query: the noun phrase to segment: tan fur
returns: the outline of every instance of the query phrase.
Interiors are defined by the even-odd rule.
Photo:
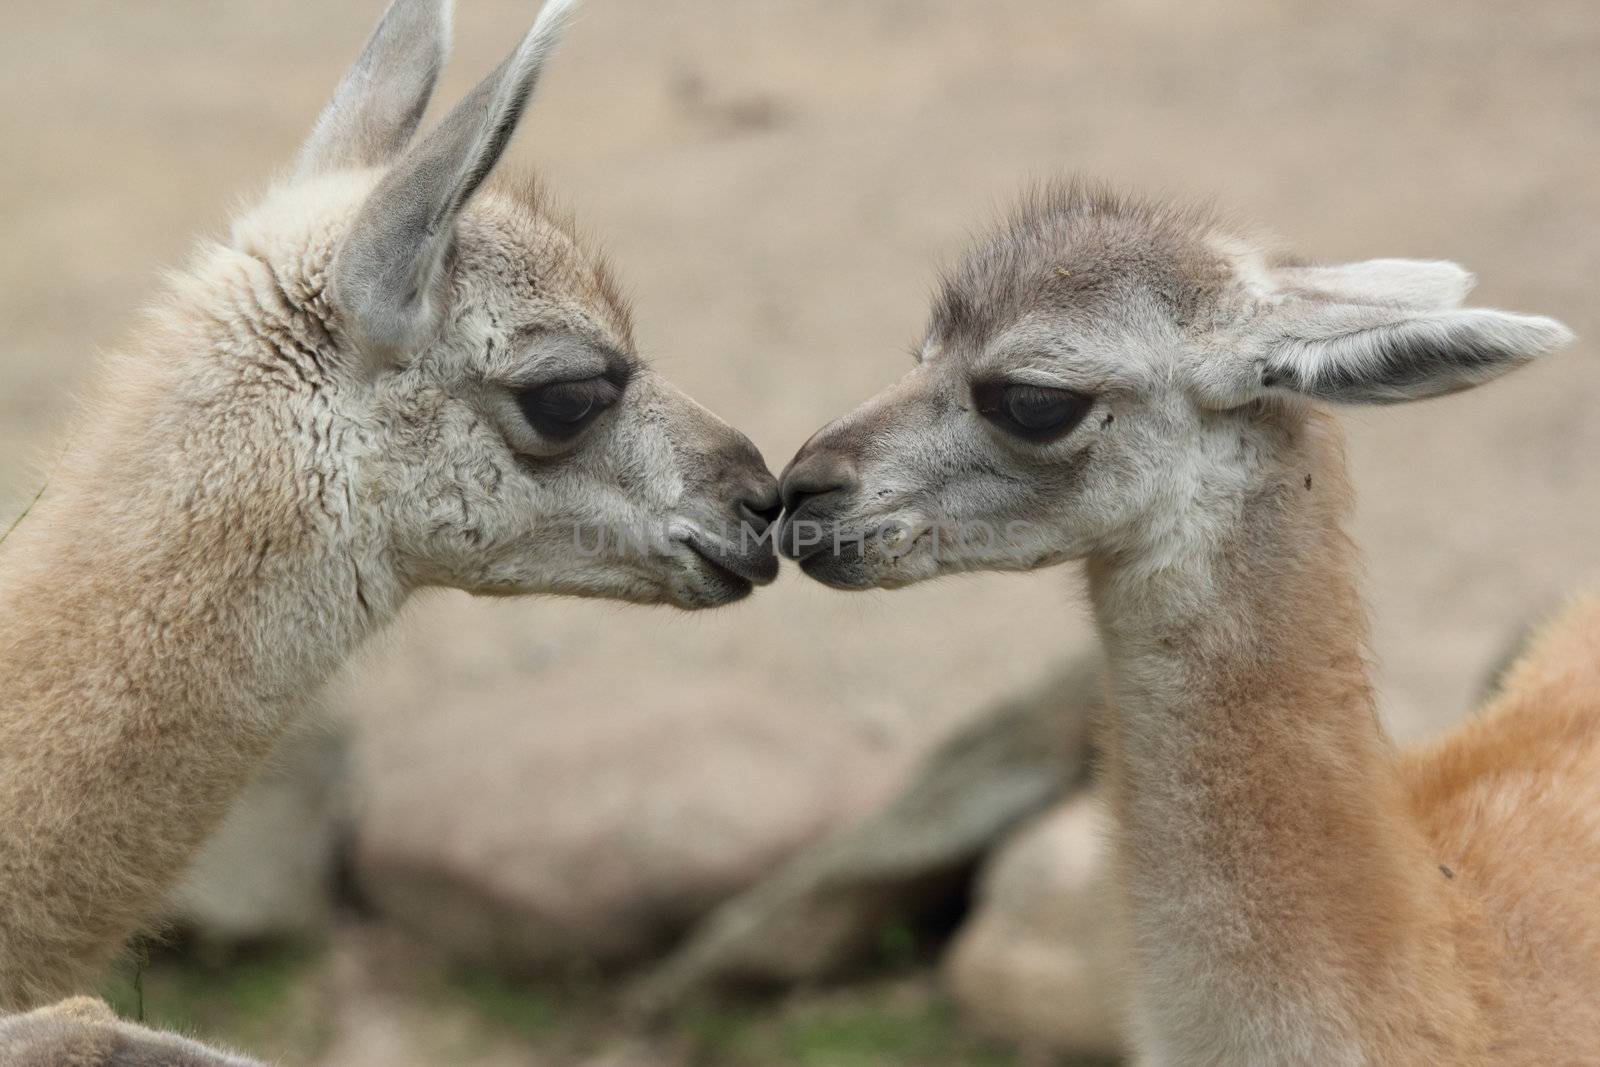
[[[229,331],[229,317],[202,318],[174,309],[140,363],[147,373],[120,368],[34,512],[0,552],[0,900],[0,1006],[36,1003],[88,979],[151,909],[300,703],[370,626],[353,593],[354,571],[324,525],[294,500],[296,456],[271,446],[290,406],[272,401],[271,369],[241,360],[219,417],[213,349]],[[257,296],[246,263],[223,262],[213,283],[228,295],[226,314],[247,322]],[[288,600],[319,589],[327,607],[291,612]],[[341,483],[337,473],[309,465],[302,474]]]
[[[1476,718],[1438,742],[1405,754],[1400,768],[1412,809],[1438,856],[1482,914],[1493,959],[1490,981],[1506,993],[1494,1063],[1600,1063],[1600,912],[1594,891],[1600,880],[1600,592],[1590,592],[1549,622],[1505,678],[1499,693]]]
[[[1212,558],[1222,593],[1204,613],[1155,625],[1119,610],[1115,561],[1091,561],[1091,583],[1118,669],[1119,713],[1106,724],[1108,784],[1119,822],[1117,871],[1127,905],[1136,974],[1141,957],[1194,952],[1219,973],[1206,987],[1151,985],[1137,991],[1150,1014],[1196,1013],[1191,1039],[1215,1019],[1214,1041],[1153,1062],[1241,1062],[1224,1019],[1277,999],[1285,1034],[1306,1042],[1299,1050],[1280,1044],[1280,1062],[1333,1062],[1327,1050],[1344,1048],[1351,1063],[1526,1065],[1600,1061],[1600,914],[1593,897],[1600,860],[1600,598],[1592,595],[1555,623],[1516,668],[1485,715],[1425,750],[1395,753],[1376,720],[1365,661],[1366,621],[1356,586],[1357,561],[1341,530],[1348,499],[1336,429],[1325,416],[1311,415]]]
[[[750,441],[670,385],[637,352],[626,307],[601,260],[524,185],[456,186],[495,163],[569,2],[553,0],[518,53],[411,153],[382,166],[304,167],[237,220],[227,241],[207,242],[157,304],[141,337],[108,362],[41,501],[0,550],[0,1010],[30,1006],[82,988],[144,921],[312,692],[419,587],[449,586],[483,594],[569,594],[696,609],[730,603],[777,573],[770,544],[725,541],[726,528],[764,522],[776,502],[776,484]],[[309,146],[312,161],[369,156],[373,144],[405,145],[433,78],[399,60],[442,53],[440,0],[397,0]],[[523,405],[531,394],[574,384],[606,387],[606,401],[572,432],[541,430]],[[662,533],[644,548],[593,542],[592,530]],[[373,248],[418,258],[418,291],[405,292],[407,259],[372,260]],[[416,224],[414,206],[425,195],[448,204],[448,213]],[[388,313],[398,325],[382,346],[364,335]],[[345,268],[345,295],[333,283],[351,246],[370,254]],[[346,129],[361,133],[355,147],[329,141]],[[401,126],[373,132],[374,115]],[[523,78],[515,93],[498,79]]]
[[[1202,214],[1154,209],[1072,187],[1032,201],[948,278],[918,365],[894,386],[812,437],[785,474],[785,547],[811,575],[840,588],[893,587],[968,569],[1027,569],[1082,558],[1110,666],[1112,707],[1103,726],[1120,917],[1127,932],[1131,1046],[1141,1067],[1533,1066],[1600,1062],[1600,595],[1588,598],[1550,628],[1511,674],[1484,718],[1429,749],[1402,755],[1383,733],[1374,706],[1357,557],[1343,530],[1351,500],[1337,424],[1306,397],[1387,403],[1442,394],[1490,380],[1569,339],[1558,322],[1485,310],[1454,310],[1471,278],[1449,263],[1385,260],[1338,268],[1282,267]],[[1076,397],[1066,430],[1042,438],[1008,431],[1002,408],[980,409],[997,384]],[[922,531],[978,521],[1007,534],[944,550],[926,533],[886,549],[877,529]],[[828,524],[835,549],[811,549],[789,535],[799,520]]]
[[[1116,820],[1117,869],[1130,928],[1139,1016],[1186,1017],[1184,1046],[1163,1048],[1161,1034],[1141,1035],[1157,1063],[1270,1062],[1251,1048],[1272,1047],[1283,1063],[1491,1064],[1490,1020],[1504,1018],[1465,876],[1452,881],[1440,871],[1441,855],[1410,815],[1396,756],[1377,723],[1365,660],[1366,620],[1355,586],[1355,558],[1341,528],[1348,500],[1336,428],[1323,416],[1311,415],[1298,427],[1289,419],[1273,463],[1259,474],[1238,524],[1206,552],[1206,560],[1171,573],[1172,588],[1140,588],[1149,606],[1130,609],[1116,559],[1090,559],[1091,587],[1113,657],[1118,711],[1106,725],[1107,780]],[[1171,618],[1157,605],[1198,579],[1215,592],[1204,611]],[[1255,1017],[1261,1043],[1240,1039],[1235,1019]],[[1188,956],[1188,967],[1141,966],[1140,960]]]
[[[7,1067],[260,1067],[255,1061],[209,1049],[183,1038],[118,1021],[108,1005],[94,998],[78,997],[28,1013],[0,1019],[0,1063]]]

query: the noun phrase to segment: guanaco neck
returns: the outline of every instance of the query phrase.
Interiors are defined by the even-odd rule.
[[[260,262],[236,256],[211,265],[207,298],[168,308],[135,359],[107,370],[110,382],[35,510],[0,549],[0,1009],[36,1003],[86,982],[151,915],[192,854],[308,697],[366,636],[398,608],[403,593],[369,550],[339,449],[352,431],[335,412],[306,328]]]
[[[1438,1018],[1468,1022],[1478,1009],[1461,985],[1447,878],[1407,813],[1391,745],[1377,721],[1366,659],[1367,622],[1356,584],[1357,563],[1343,528],[1349,497],[1339,436],[1331,420],[1310,412],[1280,412],[1242,428],[1235,455],[1248,464],[1226,513],[1177,518],[1157,545],[1091,560],[1089,574],[1098,624],[1109,653],[1113,706],[1105,741],[1121,895],[1133,947],[1134,1028],[1151,1063],[1369,1063],[1392,1025],[1428,1031]]]

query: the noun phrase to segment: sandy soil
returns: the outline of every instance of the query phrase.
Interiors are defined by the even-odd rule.
[[[1143,188],[1213,194],[1318,259],[1402,255],[1459,259],[1481,275],[1481,302],[1560,316],[1586,338],[1600,336],[1592,289],[1600,271],[1600,6],[1585,0],[1413,2],[1382,0],[1084,0],[594,0],[545,83],[514,151],[539,167],[605,243],[634,291],[644,346],[685,389],[748,430],[778,468],[811,431],[898,375],[922,320],[933,267],[1030,177],[1082,170]],[[376,14],[377,0],[168,0],[135,4],[59,0],[10,7],[0,39],[0,114],[8,163],[0,172],[0,514],[20,509],[61,439],[73,393],[196,232],[223,228],[229,208],[285,162]],[[1348,418],[1386,710],[1400,734],[1413,735],[1459,715],[1505,634],[1600,566],[1600,370],[1592,342],[1493,388],[1450,401]],[[887,596],[843,597],[792,573],[737,610],[694,618],[564,602],[480,606],[450,595],[416,612],[397,643],[474,656],[538,658],[552,710],[608,705],[608,664],[677,688],[719,671],[772,680],[826,737],[854,736],[881,748],[883,777],[977,705],[1087,638],[1082,598],[1071,574],[970,578]],[[530,0],[464,2],[445,100],[491,66],[531,17]]]

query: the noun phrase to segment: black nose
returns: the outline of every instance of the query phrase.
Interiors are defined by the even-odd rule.
[[[836,494],[841,497],[847,496],[857,488],[858,484],[853,466],[846,457],[831,451],[820,450],[801,454],[785,473],[782,480],[781,493],[784,507],[792,516],[807,504],[818,502]]]
[[[758,485],[747,488],[737,504],[737,511],[741,520],[758,535],[763,534],[781,517],[783,504],[776,479],[768,474]]]

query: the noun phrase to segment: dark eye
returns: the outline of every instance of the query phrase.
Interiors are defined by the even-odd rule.
[[[557,440],[573,438],[618,400],[621,394],[620,387],[603,376],[591,379],[545,385],[518,391],[517,401],[528,423],[543,436]]]
[[[1036,442],[1047,442],[1064,436],[1082,420],[1092,406],[1095,398],[1071,390],[1025,384],[993,383],[980,383],[974,387],[974,400],[980,413],[1001,428],[1019,437]]]

